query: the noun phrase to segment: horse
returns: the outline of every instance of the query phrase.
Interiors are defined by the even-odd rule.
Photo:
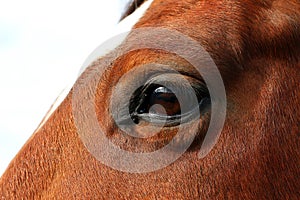
[[[296,0],[215,0],[205,1],[188,0],[182,1],[154,0],[152,1],[137,1],[124,12],[123,20],[130,18],[143,7],[144,11],[120,46],[90,63],[80,76],[73,87],[57,108],[50,112],[10,164],[0,180],[0,199],[52,199],[56,198],[83,199],[298,199],[300,195],[300,92],[300,2]],[[211,57],[222,78],[226,94],[226,117],[221,131],[213,146],[206,155],[198,156],[213,117],[212,113],[214,102],[204,75],[198,72],[188,60],[176,54],[177,50],[201,61],[192,48],[181,48],[183,44],[175,42],[179,33],[200,44]],[[160,168],[143,172],[136,169],[141,165],[133,162],[120,170],[116,168],[127,160],[114,154],[107,154],[107,163],[95,156],[100,140],[95,139],[98,129],[88,125],[93,118],[99,124],[104,135],[112,144],[127,152],[145,154],[153,152],[169,144],[176,135],[181,125],[184,136],[174,143],[177,148],[169,149],[161,159],[164,161],[176,153],[182,143],[190,145],[176,160]],[[188,89],[178,76],[184,76],[193,89],[200,111],[200,116],[183,118],[183,105],[189,111]],[[141,47],[130,50],[114,59],[114,54],[136,42],[141,45],[145,42],[154,46],[163,41],[169,42],[174,52],[169,52],[163,49]],[[86,115],[85,100],[92,104],[94,116]],[[131,130],[143,136],[136,137],[123,133],[130,122]],[[151,29],[167,30],[167,36],[158,34],[151,38]],[[160,126],[158,133],[144,138],[143,133]],[[135,82],[142,79],[140,86],[127,96],[129,88],[136,87]],[[129,118],[122,119],[123,107],[128,108]],[[147,30],[141,32],[141,38],[137,37],[134,30]],[[161,160],[154,158],[148,162],[155,164]],[[114,118],[111,108],[117,109],[115,115],[120,122]],[[197,130],[192,140],[189,135],[193,130]],[[74,94],[80,103],[74,105]],[[158,123],[165,118],[165,124]],[[112,167],[109,163],[118,163]],[[167,88],[163,83],[170,83]],[[183,88],[184,95],[179,95]],[[170,88],[180,92],[175,93]],[[207,72],[213,69],[208,67]],[[148,69],[140,71],[144,67]]]

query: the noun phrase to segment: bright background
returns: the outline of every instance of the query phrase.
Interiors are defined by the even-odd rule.
[[[0,90],[1,94],[0,99],[0,177],[10,161],[16,154],[37,127],[40,122],[58,95],[68,84],[73,82],[76,78],[80,68],[86,58],[105,38],[109,37],[108,33],[115,26],[119,19],[122,11],[129,0],[88,0],[84,1],[64,0],[38,1],[39,0],[0,0]]]

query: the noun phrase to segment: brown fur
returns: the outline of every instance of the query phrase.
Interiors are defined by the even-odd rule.
[[[136,27],[165,27],[177,30],[199,41],[211,54],[222,73],[225,84],[228,104],[226,122],[218,143],[205,159],[198,159],[196,150],[189,150],[173,164],[161,170],[146,174],[130,174],[114,170],[100,163],[86,150],[77,134],[72,112],[72,91],[43,127],[34,134],[11,163],[0,181],[0,198],[5,199],[60,198],[95,199],[296,199],[300,197],[300,96],[299,92],[300,84],[300,2],[296,0],[242,0],[238,1],[232,0],[175,1],[171,0],[156,0]],[[149,50],[140,50],[124,56],[112,64],[104,79],[100,83],[95,102],[107,104],[111,85],[127,71],[135,66],[152,61],[182,63],[187,62],[168,53]],[[97,61],[80,78],[76,84],[84,82],[86,77],[97,68]],[[107,127],[107,134],[113,135],[119,132],[115,126]],[[108,117],[101,115],[98,120],[109,123]],[[99,112],[108,113],[107,109],[100,111],[105,105],[98,107]],[[171,134],[174,130],[165,129]]]

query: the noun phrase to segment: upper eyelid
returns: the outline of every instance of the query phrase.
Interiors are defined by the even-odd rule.
[[[196,79],[195,78],[180,74],[184,78],[187,80],[192,88],[197,90],[199,92],[201,91],[206,92],[207,90],[206,84],[202,80]],[[146,92],[150,85],[153,84],[165,86],[163,84],[159,84],[155,83],[155,76],[153,77],[147,81],[146,81],[142,90],[142,91]],[[170,84],[171,82],[172,86],[174,86],[178,88],[183,90],[186,89],[186,86],[182,84],[181,85],[179,80],[179,83],[176,79],[176,81],[169,80],[165,80]]]
[[[204,80],[197,70],[192,69],[186,66],[181,66],[174,64],[167,64],[166,66],[162,65],[152,67],[139,71],[139,69],[138,67],[136,73],[137,71],[136,77],[139,77],[140,80],[147,80],[146,82],[155,77],[162,74],[176,74],[181,75],[188,78],[193,78],[193,79],[198,81],[204,83]]]

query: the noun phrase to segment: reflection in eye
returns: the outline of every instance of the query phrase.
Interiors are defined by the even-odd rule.
[[[138,124],[140,120],[144,120],[153,123],[165,123],[165,126],[174,126],[180,124],[180,121],[185,120],[184,122],[188,121],[192,118],[194,113],[198,113],[199,109],[203,109],[209,106],[210,102],[209,93],[205,85],[201,82],[197,80],[191,80],[191,85],[193,89],[193,93],[196,95],[198,101],[197,105],[190,105],[191,100],[191,96],[187,91],[186,86],[182,86],[181,84],[174,81],[173,87],[176,87],[177,93],[179,92],[180,97],[178,97],[168,88],[162,85],[153,83],[147,83],[143,86],[137,89],[134,93],[131,99],[129,107],[130,114],[132,119],[134,123]],[[182,114],[182,112],[178,98],[180,98],[182,103],[188,106],[188,111]]]
[[[154,114],[163,115],[167,115],[171,116],[180,114],[180,105],[178,100],[176,96],[172,91],[167,88],[163,86],[157,86],[157,88],[152,91],[151,94],[146,94],[144,95],[149,97],[145,99],[145,101],[142,105],[141,104],[137,110],[138,115],[139,114],[148,113],[150,112]],[[155,105],[158,104],[162,106],[152,106]]]

